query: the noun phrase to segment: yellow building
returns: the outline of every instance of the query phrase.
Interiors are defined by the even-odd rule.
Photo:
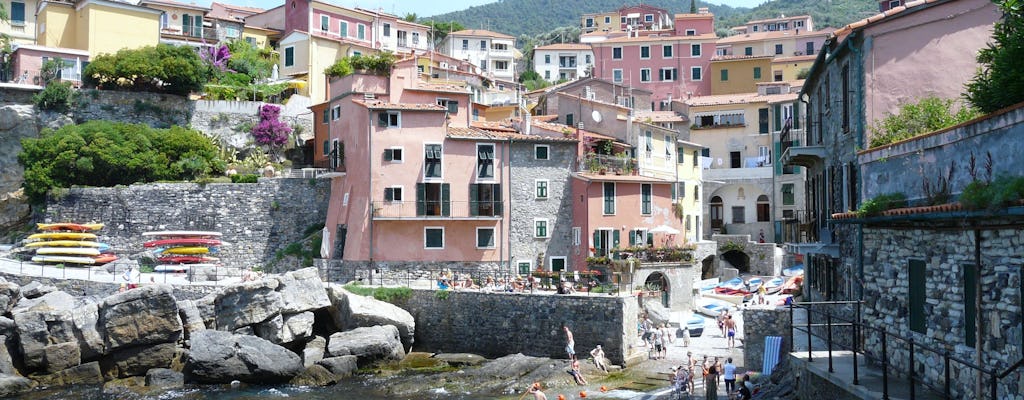
[[[295,31],[287,35],[279,41],[280,57],[280,76],[303,81],[307,83],[298,88],[298,93],[310,97],[314,103],[325,101],[328,92],[327,87],[328,79],[324,72],[329,67],[337,60],[344,57],[360,54],[366,55],[376,51],[371,48],[337,40],[308,34],[303,32]]]
[[[745,93],[750,92],[758,83],[772,81],[772,56],[714,56],[710,64],[710,71],[707,77],[711,78],[711,95]]]
[[[36,17],[35,12],[38,3],[37,0],[18,0],[7,2],[4,6],[8,15],[8,21],[0,21],[0,35],[5,35],[9,36],[14,44],[35,44],[36,30]]]
[[[116,53],[119,49],[152,46],[159,44],[160,34],[159,30],[161,11],[125,3],[103,0],[83,0],[73,4],[51,1],[43,1],[36,16],[37,28],[36,41],[41,46],[66,48],[84,50],[89,52],[90,57],[106,53]]]
[[[605,32],[614,32],[621,31],[621,23],[618,11],[614,11],[610,12],[585,14],[581,15],[581,25],[582,33],[588,33],[596,31]]]
[[[279,36],[279,32],[275,30],[251,26],[246,25],[243,30],[242,35],[243,40],[248,42],[255,47],[261,49],[269,47],[270,39]]]
[[[772,81],[791,81],[805,78],[815,60],[816,56],[812,55],[801,55],[803,56],[783,57],[777,57],[773,59],[771,64],[772,74]]]
[[[703,184],[703,155],[706,147],[696,143],[680,139],[676,141],[677,161],[676,167],[677,171],[676,187],[673,192],[676,205],[673,211],[677,217],[683,219],[684,237],[687,242],[695,242],[701,239],[701,215],[703,215],[703,203],[701,195]]]

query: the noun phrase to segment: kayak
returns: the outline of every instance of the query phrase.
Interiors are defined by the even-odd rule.
[[[144,248],[174,246],[219,246],[224,243],[219,239],[199,238],[172,238],[170,239],[164,239],[149,241],[143,244]]]
[[[82,232],[99,230],[103,228],[105,224],[99,223],[86,224],[70,223],[38,223],[36,227],[40,230],[49,231],[75,231]]]

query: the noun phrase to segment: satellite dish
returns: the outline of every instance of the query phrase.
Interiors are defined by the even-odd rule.
[[[600,123],[602,120],[602,116],[600,112],[596,110],[595,109],[592,113],[592,118],[595,122]]]

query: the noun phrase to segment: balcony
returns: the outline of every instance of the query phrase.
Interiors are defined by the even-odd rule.
[[[210,28],[198,26],[186,26],[178,27],[172,26],[162,27],[160,32],[162,36],[168,36],[176,38],[195,39],[207,40],[214,43],[219,40],[216,28]]]
[[[424,201],[376,201],[372,202],[373,219],[377,220],[438,219],[442,220],[463,219],[502,219],[504,206],[502,201],[444,201],[426,200]]]
[[[560,63],[559,66],[560,69],[576,69],[578,65],[574,62],[569,62],[571,63]]]
[[[579,164],[580,172],[586,172],[597,173],[606,172],[613,173],[617,175],[636,175],[638,170],[637,165],[637,159],[619,155],[608,155],[588,153]]]

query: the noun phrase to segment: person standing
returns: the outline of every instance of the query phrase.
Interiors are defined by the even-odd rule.
[[[735,347],[735,343],[736,329],[737,329],[735,321],[730,314],[726,317],[725,324],[727,341],[729,348]]]
[[[723,368],[723,376],[725,384],[725,388],[728,395],[734,392],[736,388],[735,386],[736,380],[735,373],[736,367],[733,363],[733,359],[730,356],[727,361]]]
[[[758,287],[757,291],[758,297],[758,304],[766,304],[766,298],[765,300],[766,292],[766,288],[764,283],[763,283]]]
[[[691,340],[690,332],[687,325],[686,327],[685,323],[682,329],[683,339],[683,343],[684,347],[688,347],[690,344],[690,338]]]
[[[541,390],[541,386],[539,382],[535,382],[530,388],[527,393],[533,394],[535,400],[547,400],[546,394]]]
[[[574,349],[575,344],[573,334],[570,330],[568,326],[563,326],[563,329],[566,335],[567,344],[565,349],[567,353],[570,360],[576,360],[576,357]]]
[[[651,352],[649,356],[650,359],[659,359],[663,348],[662,343],[663,344],[661,330],[656,328],[651,330],[650,336],[650,340],[653,345],[651,348]]]
[[[707,372],[704,383],[705,385],[705,400],[718,400],[717,390],[718,384],[718,372],[716,366],[712,364],[707,368]]]

